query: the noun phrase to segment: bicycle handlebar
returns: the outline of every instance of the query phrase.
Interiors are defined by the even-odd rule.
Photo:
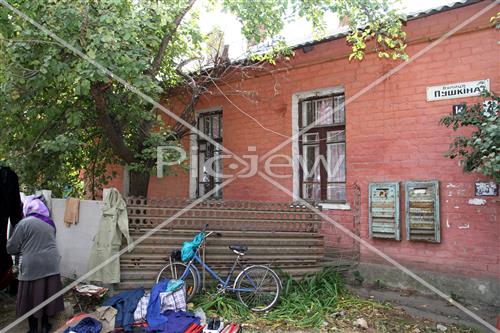
[[[207,233],[204,237],[204,239],[205,239],[212,235],[213,234],[215,234],[216,237],[222,237],[222,234],[219,232],[211,231]]]

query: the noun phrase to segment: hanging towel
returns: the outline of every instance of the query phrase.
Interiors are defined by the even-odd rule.
[[[75,198],[67,198],[65,202],[64,222],[67,227],[69,227],[73,224],[77,224],[79,221],[79,212],[80,200],[79,200]]]

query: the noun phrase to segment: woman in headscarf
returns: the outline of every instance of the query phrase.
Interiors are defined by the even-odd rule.
[[[54,223],[51,219],[49,211],[45,204],[38,198],[34,196],[23,197],[23,207],[24,219],[17,224],[11,237],[7,243],[7,252],[12,255],[21,255],[21,263],[18,277],[19,283],[16,308],[16,316],[21,316],[36,307],[62,289],[59,266],[60,258],[56,244],[56,228]],[[28,318],[29,324],[29,333],[37,333],[40,319],[43,333],[50,332],[51,328],[48,318],[65,309],[62,295],[34,313]]]

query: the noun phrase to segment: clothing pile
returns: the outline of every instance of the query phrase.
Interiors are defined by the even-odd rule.
[[[200,319],[192,313],[186,311],[186,293],[183,281],[165,279],[153,286],[150,293],[145,293],[144,288],[123,291],[105,300],[102,307],[92,314],[79,315],[76,320],[69,321],[65,327],[57,332],[70,333],[85,333],[136,332],[171,333],[198,332],[191,329],[195,327],[200,327],[200,332],[204,329],[200,324]]]

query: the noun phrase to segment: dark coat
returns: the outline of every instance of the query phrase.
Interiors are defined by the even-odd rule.
[[[111,306],[117,310],[118,310],[115,321],[115,327],[123,327],[127,331],[131,330],[132,325],[134,321],[134,312],[140,299],[144,294],[144,288],[137,288],[139,289],[127,290],[122,292],[105,300],[103,304],[105,306]]]
[[[14,227],[22,218],[22,205],[19,192],[19,183],[16,173],[7,167],[0,167],[0,280],[12,265],[12,261],[11,256],[6,253],[7,231],[9,217],[12,226]]]

